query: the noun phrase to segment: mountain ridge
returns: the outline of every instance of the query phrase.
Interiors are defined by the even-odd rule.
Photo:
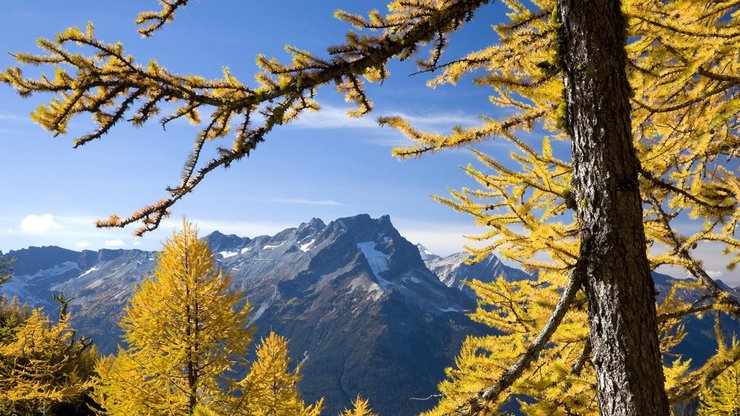
[[[432,406],[434,402],[410,401],[409,397],[426,397],[436,392],[436,385],[444,376],[444,368],[451,365],[464,336],[491,333],[490,329],[471,322],[466,314],[475,308],[474,295],[464,282],[473,278],[489,281],[500,276],[510,280],[531,279],[530,275],[504,264],[493,254],[477,264],[467,265],[468,253],[458,253],[443,257],[405,239],[393,225],[389,215],[375,218],[363,214],[327,222],[315,218],[272,235],[242,237],[216,231],[202,237],[212,248],[221,267],[230,274],[236,289],[243,289],[253,309],[251,321],[257,328],[255,341],[273,329],[290,340],[289,346],[294,362],[302,362],[303,381],[300,387],[306,400],[312,401],[325,396],[327,414],[336,414],[359,393],[370,399],[374,409],[382,414],[405,415],[415,414]],[[103,352],[114,352],[121,332],[117,324],[135,284],[152,271],[156,257],[155,251],[112,249],[75,251],[48,245],[12,251],[5,255],[16,259],[16,276],[0,289],[24,297],[54,313],[51,293],[61,291],[71,298],[72,324],[83,334],[92,336]],[[665,293],[674,280],[661,274],[655,280],[659,292]],[[699,359],[710,353],[711,345],[703,339],[686,348],[700,349]]]

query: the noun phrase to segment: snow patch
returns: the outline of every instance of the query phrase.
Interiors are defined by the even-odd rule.
[[[240,254],[243,254],[251,250],[253,248],[251,247],[245,247],[240,250]]]
[[[378,279],[382,279],[379,274],[389,269],[388,260],[388,256],[375,248],[376,243],[371,241],[367,242],[357,243],[357,247],[365,257],[373,273]]]
[[[439,311],[444,312],[459,312],[459,310],[455,308],[449,307],[448,308],[441,309],[443,308],[438,308]]]
[[[96,267],[93,267],[87,270],[79,276],[77,277],[80,278],[81,278],[85,276],[98,270]]]
[[[239,252],[223,251],[222,251],[217,254],[220,254],[223,258],[227,258],[235,256],[239,254]]]
[[[263,246],[262,250],[273,249],[282,246],[286,243],[285,242],[275,245],[267,245]]]
[[[300,250],[304,252],[307,252],[315,242],[315,239],[312,239],[311,241],[307,243],[300,246],[299,247]]]

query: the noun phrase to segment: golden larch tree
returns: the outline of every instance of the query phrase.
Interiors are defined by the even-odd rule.
[[[94,397],[108,415],[156,414],[171,415],[193,415],[197,406],[221,412],[230,405],[230,387],[233,382],[229,377],[236,366],[242,364],[253,332],[249,324],[250,306],[246,303],[242,292],[232,290],[230,277],[214,266],[214,256],[206,242],[198,240],[196,226],[184,220],[182,230],[174,235],[165,243],[152,276],[144,280],[136,290],[121,322],[128,348],[119,348],[117,356],[102,361],[98,368],[100,374]]]
[[[698,412],[699,416],[736,416],[740,414],[740,362],[736,362],[727,368],[718,376],[707,387],[700,395],[700,402]],[[737,341],[735,338],[732,345],[737,345]]]
[[[369,404],[367,399],[364,399],[358,395],[353,401],[351,409],[346,409],[338,416],[379,416],[372,411]]]
[[[76,338],[76,331],[69,326],[68,315],[62,315],[57,323],[52,322],[40,309],[35,309],[30,312],[30,316],[20,308],[7,306],[3,307],[1,321],[22,319],[8,336],[12,341],[0,345],[0,412],[4,414],[55,414],[60,407],[86,409],[85,399],[91,387],[91,380],[98,355],[96,349],[88,338]],[[8,322],[0,322],[0,327],[7,326],[2,324]]]
[[[262,339],[256,350],[256,359],[251,364],[248,375],[239,384],[240,398],[236,399],[237,405],[232,408],[234,414],[269,416],[317,416],[321,413],[322,405],[321,400],[312,405],[306,405],[301,398],[296,386],[301,379],[299,372],[300,366],[290,369],[291,360],[288,356],[288,339],[271,332],[266,338]]]

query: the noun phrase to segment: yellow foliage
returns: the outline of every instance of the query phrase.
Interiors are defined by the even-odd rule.
[[[580,230],[573,211],[582,202],[574,200],[570,189],[572,167],[570,161],[556,156],[568,153],[561,146],[569,137],[563,126],[564,114],[563,80],[557,55],[557,23],[554,0],[534,0],[529,7],[516,0],[508,0],[510,22],[494,26],[501,41],[443,67],[429,85],[460,82],[465,75],[474,74],[476,84],[492,88],[491,103],[507,110],[501,119],[484,118],[480,125],[443,134],[423,132],[399,117],[380,119],[414,141],[414,145],[393,150],[398,157],[408,157],[491,139],[507,141],[512,150],[508,157],[493,157],[473,149],[481,167],[470,165],[464,170],[479,184],[477,189],[464,188],[438,201],[470,216],[486,231],[470,239],[487,244],[482,248],[469,248],[476,261],[495,251],[537,275],[532,282],[472,281],[471,286],[479,297],[478,307],[470,318],[498,330],[500,335],[467,338],[447,380],[441,383],[442,401],[429,415],[453,414],[473,396],[494,384],[526,351],[547,321],[578,256]],[[662,352],[667,353],[686,336],[680,320],[688,314],[719,310],[738,315],[739,309],[711,280],[691,251],[699,245],[710,242],[722,245],[730,267],[740,260],[740,241],[736,237],[740,178],[723,164],[738,156],[737,118],[740,107],[737,85],[740,66],[739,12],[710,0],[628,1],[622,3],[629,20],[628,73],[633,90],[633,141],[642,166],[640,188],[645,202],[645,229],[651,266],[678,266],[697,279],[676,286],[659,309]],[[501,403],[514,395],[526,395],[535,402],[519,403],[526,415],[597,414],[593,367],[589,359],[587,302],[581,293],[552,337],[549,345],[489,411],[494,413]],[[678,359],[665,369],[667,389],[695,394],[698,390],[685,387],[708,374],[706,367],[689,374],[688,362]],[[702,302],[690,306],[677,292],[710,295]],[[678,219],[699,218],[693,228],[674,226]],[[537,136],[530,134],[535,125],[539,126]]]
[[[358,395],[352,403],[352,409],[346,409],[338,416],[379,416],[375,413],[371,411],[368,400],[364,399]]]
[[[74,330],[69,327],[67,317],[63,316],[56,325],[39,309],[34,309],[14,331],[13,340],[6,344],[0,344],[0,412],[15,414],[34,414],[49,411],[59,404],[81,402],[90,388],[90,379],[97,356],[97,352],[88,339],[76,339]]]
[[[239,389],[243,396],[237,400],[237,404],[233,409],[233,413],[257,416],[320,416],[323,400],[311,405],[306,406],[297,391],[297,384],[300,380],[299,365],[292,372],[289,367],[291,361],[288,355],[288,340],[272,332],[267,337],[263,339],[257,349],[257,359],[251,365],[250,371],[246,378],[239,383]]]
[[[227,409],[231,398],[222,386],[231,382],[228,376],[246,353],[253,331],[248,325],[250,306],[243,302],[243,294],[231,290],[229,276],[214,268],[214,257],[206,242],[198,240],[197,231],[191,223],[184,222],[182,231],[172,236],[165,244],[152,277],[145,280],[136,290],[121,322],[129,349],[119,349],[118,357],[105,359],[97,366],[100,375],[94,396],[110,415],[153,414],[184,415],[193,413],[195,406],[210,407],[213,411]]]
[[[736,416],[740,411],[740,361],[737,361],[722,372],[702,393],[700,397],[699,416]]]

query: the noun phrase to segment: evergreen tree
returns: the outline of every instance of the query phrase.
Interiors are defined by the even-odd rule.
[[[15,341],[18,329],[31,314],[31,307],[26,303],[20,306],[18,297],[15,295],[9,303],[6,295],[0,295],[0,345],[8,344]]]
[[[145,279],[136,290],[121,322],[128,348],[119,348],[117,357],[104,359],[98,366],[100,377],[95,388],[94,398],[105,410],[107,415],[131,415],[144,414],[167,415],[192,415],[197,407],[201,407],[201,412],[214,411],[219,412],[227,409],[230,402],[229,387],[233,382],[229,377],[246,353],[253,331],[248,325],[250,306],[243,303],[243,293],[231,290],[230,277],[214,267],[214,257],[206,242],[198,240],[196,226],[184,221],[182,231],[172,236],[164,245],[152,277]]]
[[[11,268],[13,260],[8,260],[3,257],[0,252],[0,285],[7,281],[11,278],[12,274],[12,268]]]
[[[542,404],[567,414],[571,406],[586,408],[577,397],[595,384],[601,414],[668,414],[663,376],[668,376],[668,397],[674,402],[696,396],[701,386],[739,358],[740,348],[723,349],[702,368],[680,378],[681,365],[661,371],[658,332],[665,334],[664,349],[675,343],[678,318],[715,309],[739,316],[740,306],[711,279],[691,250],[708,241],[724,246],[730,268],[740,261],[740,241],[735,237],[739,214],[740,178],[730,168],[738,156],[739,15],[735,3],[710,0],[622,1],[533,0],[530,7],[516,0],[503,0],[511,10],[509,21],[496,26],[500,42],[444,64],[442,58],[450,33],[470,20],[487,0],[419,0],[390,2],[388,14],[372,11],[367,18],[337,11],[337,16],[363,32],[349,32],[346,43],[330,48],[326,60],[292,47],[293,63],[286,64],[261,56],[256,87],[248,87],[227,71],[218,81],[171,73],[154,62],[138,66],[119,44],[106,44],[96,39],[91,25],[85,31],[73,28],[40,43],[45,55],[16,54],[20,63],[55,65],[55,78],[27,79],[18,68],[8,68],[0,78],[21,93],[54,92],[61,96],[33,113],[36,121],[56,134],[64,133],[71,117],[92,112],[100,128],[74,142],[79,146],[100,137],[115,125],[129,119],[137,126],[154,117],[161,102],[176,102],[180,106],[162,122],[183,118],[199,122],[201,109],[213,110],[195,141],[196,150],[186,162],[182,179],[166,198],[123,219],[113,216],[99,225],[122,226],[140,221],[139,234],[157,227],[172,205],[194,189],[209,172],[248,155],[272,129],[320,106],[313,100],[317,88],[332,82],[357,108],[350,115],[366,114],[373,106],[362,84],[387,78],[387,64],[392,58],[407,59],[429,44],[430,55],[419,63],[421,72],[438,72],[429,84],[458,83],[465,74],[477,73],[476,83],[493,88],[492,102],[509,110],[501,120],[485,118],[480,126],[453,129],[449,134],[427,134],[399,117],[381,118],[381,123],[398,129],[417,144],[393,151],[398,157],[411,157],[500,137],[517,147],[510,156],[520,169],[478,152],[482,167],[466,169],[480,184],[480,189],[463,189],[442,202],[473,216],[487,231],[477,239],[490,243],[474,252],[479,259],[494,250],[539,274],[536,285],[499,283],[477,287],[483,298],[475,318],[492,326],[508,328],[507,339],[479,339],[466,342],[440,406],[450,413],[493,411],[505,396],[525,390],[551,397]],[[707,293],[698,304],[686,305],[675,298],[655,309],[650,271],[661,265],[680,267],[696,278],[693,288]],[[162,27],[188,1],[164,2],[162,11],[141,14],[142,34],[149,36]],[[198,162],[206,143],[228,135],[234,118],[243,117],[231,144],[212,161]],[[552,141],[571,140],[571,158],[556,158]],[[536,127],[550,131],[536,146],[522,136]],[[679,231],[674,223],[695,217],[699,231]],[[68,52],[66,46],[77,43],[93,49],[92,57]],[[527,388],[523,375],[536,373],[539,379]]]
[[[271,331],[268,336],[262,340],[257,348],[256,359],[251,365],[248,375],[239,384],[242,396],[237,400],[237,404],[233,409],[234,414],[269,416],[317,416],[321,413],[322,400],[313,405],[306,406],[299,396],[297,385],[301,378],[299,374],[299,366],[292,371],[289,369],[291,360],[288,356],[288,340]]]

